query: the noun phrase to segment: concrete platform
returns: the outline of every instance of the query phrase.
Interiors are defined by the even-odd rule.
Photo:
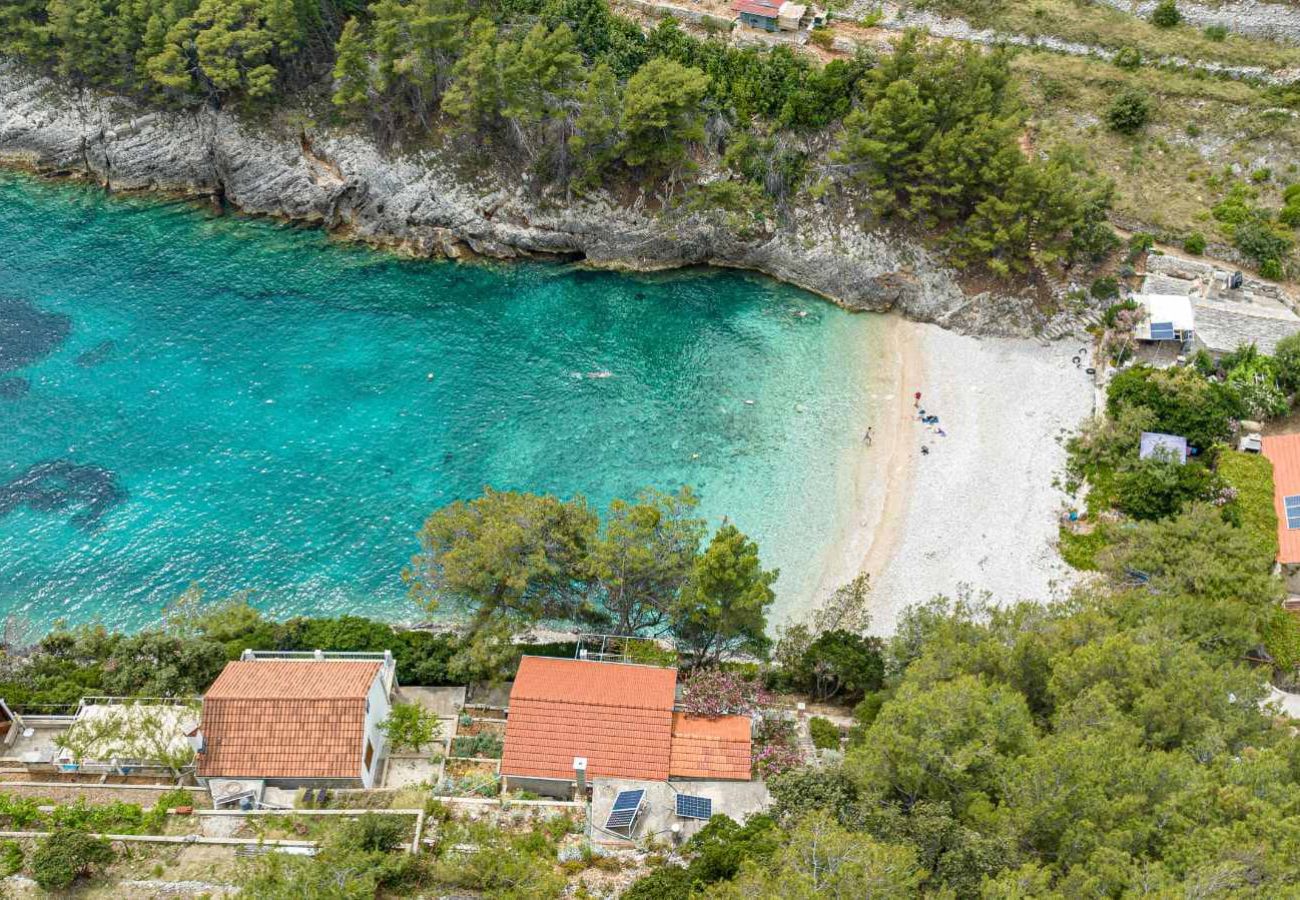
[[[767,809],[772,803],[771,796],[763,782],[705,781],[675,781],[670,783],[624,779],[594,779],[591,805],[592,841],[618,841],[622,835],[606,833],[600,830],[607,820],[615,798],[620,791],[645,788],[647,793],[642,813],[632,834],[634,842],[653,837],[662,840],[671,840],[673,824],[679,825],[678,840],[683,842],[708,823],[695,819],[680,818],[676,814],[676,797],[678,793],[707,798],[713,801],[713,815],[725,815],[741,823],[749,816]]]

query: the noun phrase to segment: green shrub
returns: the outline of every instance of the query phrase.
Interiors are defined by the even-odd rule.
[[[1183,248],[1187,253],[1194,255],[1201,255],[1206,251],[1207,242],[1203,233],[1199,232],[1193,232],[1188,235],[1184,241]]]
[[[1187,504],[1195,500],[1208,498],[1212,482],[1212,475],[1204,466],[1194,462],[1181,463],[1176,460],[1154,457],[1140,460],[1118,474],[1115,480],[1117,509],[1132,517],[1141,520],[1156,520],[1177,514]]]
[[[819,716],[815,716],[810,719],[808,724],[810,737],[816,749],[829,749],[838,750],[840,746],[840,729],[828,719]]]
[[[1282,262],[1276,258],[1264,259],[1260,264],[1259,271],[1260,276],[1266,279],[1277,281],[1281,281],[1286,276]]]
[[[114,854],[107,840],[95,838],[84,832],[68,829],[58,829],[41,841],[31,856],[29,867],[30,875],[39,885],[47,890],[60,890],[68,888],[79,878],[90,873],[97,866],[106,866],[114,860]]]
[[[1119,293],[1119,287],[1118,280],[1113,276],[1103,276],[1093,281],[1090,287],[1090,293],[1094,298],[1101,299],[1112,299],[1117,297]]]
[[[1113,60],[1114,64],[1118,67],[1127,70],[1134,70],[1140,67],[1142,63],[1142,57],[1140,52],[1137,48],[1131,47],[1123,47],[1116,54]]]
[[[337,845],[340,849],[370,852],[389,852],[407,843],[407,824],[406,817],[378,814],[371,812],[362,815],[341,828],[336,838]]]
[[[1226,224],[1235,225],[1243,222],[1252,217],[1260,214],[1252,202],[1257,196],[1256,190],[1241,182],[1237,182],[1229,190],[1223,199],[1211,208],[1211,214],[1215,220]]]
[[[1136,232],[1130,236],[1128,244],[1128,251],[1127,258],[1129,262],[1135,262],[1144,254],[1150,251],[1154,245],[1155,241],[1155,235],[1147,232]]]
[[[882,690],[871,693],[856,705],[853,712],[854,722],[849,731],[849,746],[856,746],[860,744],[866,732],[874,722],[884,704],[889,697],[888,693]]]
[[[1112,304],[1108,306],[1103,315],[1103,323],[1106,328],[1114,328],[1118,322],[1119,314],[1126,311],[1132,311],[1138,309],[1140,304],[1137,301],[1129,299],[1119,303]]]
[[[416,704],[399,702],[393,705],[388,716],[380,726],[394,751],[413,750],[418,753],[427,745],[431,744],[439,738],[440,727],[437,715]]]
[[[1255,183],[1263,183],[1272,179],[1272,170],[1266,167],[1262,167],[1251,171],[1251,180]]]
[[[1300,225],[1300,199],[1288,201],[1278,213],[1278,221],[1286,226],[1294,228]]]
[[[1263,455],[1224,450],[1217,461],[1217,473],[1223,484],[1236,495],[1229,502],[1236,523],[1258,548],[1260,559],[1274,559],[1277,553],[1277,517],[1274,505],[1274,488],[1271,462]]]
[[[1095,571],[1099,569],[1097,555],[1109,545],[1108,531],[1103,525],[1097,524],[1090,533],[1079,533],[1062,526],[1059,538],[1059,551],[1062,558],[1069,566],[1082,571]]]
[[[692,894],[693,880],[686,868],[676,865],[669,865],[655,869],[632,884],[621,896],[622,900],[689,900]]]
[[[1276,606],[1261,627],[1261,637],[1265,648],[1273,659],[1277,671],[1292,673],[1300,664],[1300,622],[1293,615]]]
[[[1226,385],[1208,380],[1193,368],[1158,370],[1143,366],[1135,366],[1121,372],[1112,379],[1108,388],[1107,411],[1113,419],[1126,407],[1147,407],[1155,416],[1148,429],[1185,436],[1192,446],[1205,450],[1230,438],[1230,420],[1241,418],[1243,411],[1240,398]]]
[[[1271,261],[1277,262],[1280,270],[1280,260],[1289,253],[1293,243],[1289,236],[1280,232],[1262,215],[1253,215],[1234,227],[1234,245],[1246,255],[1260,264],[1261,270],[1265,263]]]
[[[1154,25],[1160,28],[1171,28],[1177,26],[1181,21],[1182,17],[1177,7],[1176,0],[1160,0],[1153,13],[1151,20]]]
[[[1130,87],[1123,90],[1114,100],[1106,111],[1106,120],[1111,129],[1124,134],[1134,134],[1141,130],[1148,123],[1151,113],[1151,102],[1148,94],[1140,88]]]
[[[1300,334],[1293,334],[1279,340],[1274,350],[1273,358],[1278,385],[1284,391],[1290,394],[1300,390]]]
[[[493,758],[500,758],[503,746],[501,736],[491,732],[482,732],[472,736],[460,736],[453,739],[452,746],[452,755],[460,757]]]
[[[1217,42],[1221,42],[1225,40],[1228,34],[1228,30],[1225,26],[1219,25],[1211,25],[1205,27],[1203,33],[1207,39]]]
[[[22,847],[14,840],[6,840],[0,843],[0,877],[6,877],[17,873],[22,869],[24,858]]]

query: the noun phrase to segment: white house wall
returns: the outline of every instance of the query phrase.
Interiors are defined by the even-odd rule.
[[[387,740],[379,726],[389,715],[391,704],[381,671],[376,677],[371,686],[367,698],[367,711],[364,724],[363,733],[366,740],[370,741],[375,750],[369,770],[365,766],[365,739],[360,750],[359,769],[362,775],[362,781],[365,788],[375,788],[378,774],[382,771],[383,761],[388,754]]]

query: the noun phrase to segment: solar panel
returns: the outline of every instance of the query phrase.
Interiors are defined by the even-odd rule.
[[[617,828],[622,829],[631,827],[639,813],[645,794],[645,789],[621,791],[617,794],[605,827],[611,829]]]
[[[1174,340],[1174,328],[1172,322],[1153,322],[1150,327],[1150,331],[1152,340]]]
[[[712,816],[712,799],[682,794],[677,794],[676,799],[676,812],[679,817],[707,820]]]
[[[1284,498],[1284,505],[1288,529],[1300,529],[1300,495],[1292,495]]]

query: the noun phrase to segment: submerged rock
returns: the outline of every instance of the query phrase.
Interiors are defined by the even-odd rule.
[[[43,311],[24,300],[0,297],[0,373],[21,369],[48,356],[66,340],[71,330],[71,321],[67,316]]]
[[[113,473],[99,466],[77,464],[67,460],[55,460],[35,464],[14,479],[0,486],[0,518],[23,506],[38,512],[55,512],[73,508],[79,508],[70,518],[71,523],[82,528],[93,528],[110,509],[125,499],[125,491],[120,488]]]
[[[76,364],[81,367],[90,368],[101,365],[111,357],[115,349],[115,343],[111,340],[105,340],[79,355],[76,359]]]

